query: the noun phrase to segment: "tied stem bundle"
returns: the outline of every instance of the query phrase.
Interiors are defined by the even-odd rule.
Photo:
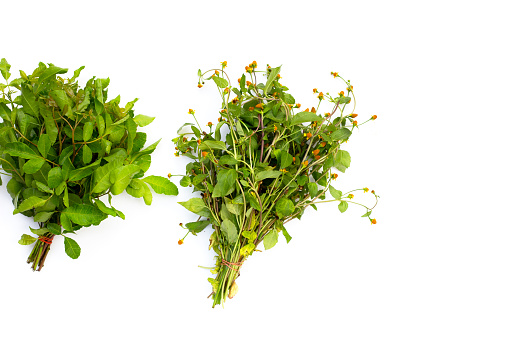
[[[221,68],[199,73],[198,87],[203,87],[205,81],[213,81],[219,91],[222,102],[217,125],[214,130],[212,122],[207,123],[208,130],[201,129],[193,109],[188,110],[196,122],[181,126],[174,141],[176,148],[175,156],[185,156],[191,159],[186,168],[186,173],[180,182],[183,187],[191,186],[202,195],[179,204],[199,216],[197,221],[187,223],[184,228],[194,236],[211,224],[212,232],[209,249],[213,249],[217,255],[215,267],[210,271],[217,276],[208,279],[212,285],[213,307],[234,296],[238,289],[236,281],[240,274],[240,268],[247,258],[254,253],[262,241],[266,251],[276,245],[281,233],[288,243],[291,239],[286,227],[287,223],[295,218],[300,219],[307,207],[317,208],[317,204],[325,202],[337,202],[340,212],[345,212],[350,204],[356,204],[366,209],[365,215],[373,224],[377,221],[371,217],[372,208],[352,200],[354,191],[368,191],[364,188],[343,193],[330,185],[338,176],[333,170],[344,172],[350,166],[351,156],[343,147],[350,138],[354,130],[360,126],[355,119],[355,98],[352,85],[333,72],[334,78],[339,78],[347,87],[336,96],[314,90],[318,100],[317,108],[302,109],[280,80],[280,67],[271,68],[268,64],[264,71],[258,71],[256,61],[246,66],[246,72],[238,80],[239,88],[234,88],[225,70],[226,62],[221,63]],[[331,103],[331,112],[322,114],[318,111],[323,101]],[[263,83],[257,83],[257,76],[261,72],[267,76]],[[327,191],[332,195],[333,200],[326,200]],[[352,111],[347,114],[346,109],[352,106]],[[374,197],[377,202],[379,197],[372,191]],[[377,118],[373,116],[367,121]]]

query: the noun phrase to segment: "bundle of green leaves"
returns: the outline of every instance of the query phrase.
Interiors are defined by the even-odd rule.
[[[21,77],[10,81],[10,65],[3,58],[0,63],[0,70],[7,84],[0,83],[0,116],[3,121],[0,125],[0,163],[5,175],[12,177],[6,185],[14,205],[14,214],[20,213],[33,218],[40,228],[31,228],[33,235],[23,234],[19,243],[23,245],[35,244],[28,260],[34,271],[42,268],[54,237],[62,234],[66,252],[73,260],[79,257],[81,250],[76,241],[68,236],[81,228],[99,224],[109,216],[117,216],[123,219],[125,214],[111,206],[112,195],[118,195],[124,191],[137,198],[142,197],[147,205],[151,205],[152,195],[149,185],[157,194],[178,195],[178,188],[166,178],[157,176],[144,176],[151,163],[151,155],[159,141],[145,148],[146,134],[138,131],[138,127],[143,127],[151,123],[154,118],[143,115],[134,115],[133,106],[137,99],[120,108],[120,96],[107,102],[107,86],[111,80],[95,78],[89,79],[84,88],[78,87],[77,78],[84,66],[75,71],[73,76],[65,79],[60,76],[68,70],[49,64],[40,63],[30,76],[20,70]],[[99,198],[108,196],[109,206]]]
[[[318,203],[337,202],[340,212],[345,212],[350,204],[356,204],[366,209],[364,216],[374,224],[376,220],[371,217],[371,212],[378,200],[378,196],[371,190],[376,202],[372,208],[352,200],[354,191],[370,192],[366,187],[344,193],[330,185],[338,176],[333,170],[344,172],[350,166],[351,156],[342,146],[350,139],[354,129],[360,126],[355,119],[355,98],[351,84],[333,72],[332,75],[345,83],[347,88],[336,96],[312,90],[319,96],[317,108],[302,110],[285,86],[280,83],[279,67],[258,71],[256,62],[251,63],[238,81],[240,86],[235,89],[225,71],[226,61],[221,68],[198,73],[199,78],[198,87],[202,87],[205,80],[212,80],[220,91],[222,100],[219,122],[213,130],[211,121],[207,124],[208,131],[203,130],[194,116],[194,110],[189,111],[196,123],[187,123],[178,130],[179,136],[173,140],[177,148],[176,156],[183,155],[193,159],[186,167],[186,174],[180,182],[182,186],[191,186],[202,195],[179,204],[199,216],[198,221],[186,223],[185,228],[195,235],[211,225],[213,232],[210,238],[210,246],[217,254],[215,267],[211,271],[217,277],[208,279],[212,285],[213,307],[234,296],[238,289],[236,282],[242,264],[256,249],[262,241],[266,251],[278,242],[280,232],[288,242],[292,239],[284,225],[290,221],[301,217],[308,206],[315,208]],[[328,101],[332,107],[330,113],[318,114],[322,101]],[[257,73],[264,73],[267,77],[264,83],[257,83]],[[345,112],[352,102],[354,107],[350,113]],[[328,191],[333,199],[325,200]],[[366,121],[374,120],[377,116],[373,116]],[[230,101],[233,92],[236,96]],[[213,74],[206,78],[206,73]]]

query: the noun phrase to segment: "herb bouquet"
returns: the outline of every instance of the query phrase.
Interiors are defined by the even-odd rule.
[[[107,89],[110,79],[91,78],[84,88],[80,88],[76,80],[83,68],[76,70],[71,78],[65,79],[59,75],[67,73],[67,69],[41,63],[30,76],[20,70],[21,77],[8,82],[10,66],[3,58],[0,63],[0,70],[8,85],[0,84],[0,116],[3,121],[0,125],[0,169],[13,178],[6,184],[14,205],[14,214],[21,213],[34,219],[40,227],[30,229],[36,237],[24,234],[19,242],[23,245],[35,244],[28,260],[33,270],[40,270],[43,266],[55,236],[63,235],[65,251],[73,260],[80,255],[81,250],[76,241],[67,236],[81,228],[96,225],[109,216],[125,217],[123,213],[111,206],[112,195],[118,195],[124,191],[137,198],[142,197],[147,205],[151,204],[152,194],[147,184],[157,193],[176,195],[178,188],[166,178],[154,176],[143,177],[151,163],[151,154],[157,146],[157,142],[143,149],[147,134],[137,131],[138,127],[147,126],[154,118],[143,115],[134,115],[133,106],[137,99],[120,108],[120,96],[107,102]],[[99,198],[103,196],[108,196],[109,207]]]
[[[337,202],[340,212],[345,212],[350,204],[357,204],[367,209],[364,215],[374,224],[376,220],[371,217],[371,208],[352,200],[354,191],[370,191],[365,188],[343,193],[330,184],[339,175],[332,173],[333,167],[343,173],[350,165],[350,154],[341,148],[349,139],[354,129],[360,126],[355,119],[355,98],[351,84],[333,72],[333,76],[346,83],[346,91],[334,96],[313,90],[318,96],[317,108],[299,110],[302,106],[287,92],[288,88],[280,83],[280,67],[272,68],[268,65],[265,71],[257,71],[257,62],[251,63],[238,81],[240,87],[235,89],[225,71],[226,61],[221,68],[198,73],[199,78],[198,87],[202,87],[205,80],[212,80],[219,90],[222,100],[219,122],[213,131],[211,122],[207,123],[208,131],[202,130],[191,109],[196,124],[187,123],[178,130],[179,136],[173,140],[176,146],[176,155],[185,155],[193,160],[186,166],[186,174],[181,181],[181,186],[191,186],[202,195],[179,204],[200,216],[197,222],[186,223],[188,233],[197,234],[210,224],[214,230],[210,238],[210,246],[217,254],[216,266],[210,271],[217,276],[209,279],[212,285],[213,307],[234,296],[238,289],[236,282],[242,263],[255,251],[262,241],[267,251],[276,244],[281,232],[288,243],[291,238],[284,225],[295,218],[300,218],[308,205],[316,209],[316,204],[326,202]],[[318,109],[324,100],[333,104],[330,113],[319,114]],[[257,73],[267,73],[265,83],[257,83]],[[325,200],[327,191],[332,195],[333,200]],[[345,112],[348,106],[354,106],[350,113]],[[371,190],[376,202],[379,197]],[[374,115],[367,121],[376,119]],[[192,132],[186,132],[190,126]]]

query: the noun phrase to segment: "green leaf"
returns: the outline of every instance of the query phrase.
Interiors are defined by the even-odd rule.
[[[0,71],[5,80],[8,80],[11,74],[9,71],[11,67],[10,63],[9,65],[5,58],[2,58],[0,62]]]
[[[211,215],[209,210],[201,198],[191,198],[191,199],[185,202],[177,202],[187,209],[192,212],[201,216],[208,217]]]
[[[283,225],[281,225],[282,231],[285,238],[288,244],[290,242],[292,238],[289,234],[286,229]]]
[[[126,189],[130,182],[133,176],[140,171],[140,167],[133,164],[122,166],[114,170],[111,174],[110,179],[113,184],[111,188],[112,195],[117,195],[121,193]]]
[[[168,179],[160,176],[152,176],[154,175],[143,178],[143,181],[151,186],[154,191],[159,194],[172,195],[178,195],[178,190],[177,186]]]
[[[272,83],[276,78],[280,71],[281,67],[282,66],[278,66],[280,67],[272,68],[270,73],[267,79],[267,81],[264,89],[264,93],[266,93],[270,90]]]
[[[87,166],[76,169],[70,171],[68,175],[68,180],[71,181],[78,181],[92,174],[99,165],[102,159],[98,159],[97,161]]]
[[[214,188],[212,195],[213,198],[218,197],[223,197],[233,192],[238,175],[235,169],[229,169],[227,170],[222,170],[218,172],[217,177],[217,183]]]
[[[310,182],[306,185],[308,186],[309,193],[312,198],[316,197],[318,193],[318,187],[316,183],[317,182]]]
[[[314,113],[308,112],[299,112],[301,113],[297,113],[292,119],[290,125],[294,125],[306,122],[310,122],[317,121],[321,120],[321,117]]]
[[[46,158],[47,155],[52,145],[50,138],[48,135],[49,134],[44,134],[42,135],[41,135],[38,141],[37,147],[42,157]]]
[[[342,213],[346,211],[348,207],[348,203],[345,201],[341,201],[341,202],[338,206],[339,211]]]
[[[341,128],[333,132],[330,136],[332,140],[336,141],[343,140],[347,140],[350,136],[352,133],[349,129],[345,128]]]
[[[267,250],[275,246],[278,240],[278,234],[277,230],[273,229],[266,234],[263,240],[265,250]]]
[[[334,199],[339,200],[340,200],[342,196],[342,192],[338,190],[336,190],[333,186],[329,186],[329,191],[334,198]]]
[[[46,200],[36,196],[30,196],[30,197],[26,199],[15,209],[13,214],[18,214],[16,213],[22,212],[44,205],[46,202]]]
[[[367,211],[364,215],[360,216],[363,217],[369,217],[372,211]]]
[[[276,206],[276,211],[277,215],[281,218],[284,218],[290,215],[294,212],[295,208],[295,207],[293,203],[290,199],[286,198],[282,198],[277,201]]]
[[[225,236],[229,243],[232,244],[236,242],[238,238],[238,234],[236,226],[231,221],[226,219],[222,222],[220,227],[221,231]]]
[[[59,186],[63,181],[64,180],[62,172],[62,169],[59,167],[53,167],[48,173],[48,186],[51,188],[55,188]]]
[[[148,125],[156,118],[139,114],[141,115],[137,115],[134,117],[134,121],[139,127],[143,127]]]
[[[33,174],[38,171],[39,171],[42,166],[44,165],[45,161],[45,159],[41,158],[35,158],[37,159],[32,159],[27,162],[23,165],[23,170],[28,174]]]
[[[93,122],[89,122],[91,121],[87,122],[83,125],[83,141],[87,142],[92,137],[93,133],[94,126]]]
[[[219,88],[226,88],[228,85],[228,81],[225,79],[217,76],[213,76],[212,78],[216,84]]]
[[[210,221],[208,220],[203,220],[205,221],[190,222],[185,224],[185,227],[194,235],[202,231],[206,228],[206,226],[210,224]]]
[[[107,164],[96,169],[93,174],[93,184],[91,190],[92,193],[101,193],[107,190],[112,184],[110,177],[111,173],[117,168],[119,167],[121,163],[116,161],[114,161]]]
[[[186,176],[183,176],[181,180],[180,181],[180,185],[183,187],[187,187],[192,184],[191,178]]]
[[[115,217],[116,216],[117,216],[116,210],[113,208],[107,207],[101,200],[97,199],[96,198],[95,202],[100,211],[104,213]]]
[[[250,243],[252,243],[256,240],[257,236],[256,232],[252,231],[243,231],[242,234]]]
[[[159,139],[159,140],[146,148],[142,150],[138,153],[139,155],[146,154],[151,154],[156,148],[161,139]]]
[[[65,116],[72,117],[72,102],[64,90],[54,90],[49,93],[50,95],[54,100],[62,111],[66,112]]]
[[[69,218],[65,214],[61,214],[60,217],[60,222],[64,230],[65,230],[69,232],[73,232],[74,230],[72,226],[72,224]]]
[[[44,222],[48,221],[53,214],[55,212],[38,212],[34,217],[34,221],[37,222]]]
[[[222,165],[234,165],[239,163],[240,162],[233,157],[234,156],[228,155],[224,155],[219,159],[219,163]]]
[[[347,151],[341,150],[339,150],[335,158],[335,166],[336,168],[338,164],[343,166],[347,168],[350,167],[351,159],[350,155]]]
[[[255,247],[254,243],[248,243],[248,244],[241,248],[240,251],[240,255],[245,257],[251,254],[254,250],[256,246]]]
[[[76,241],[68,237],[64,237],[64,241],[65,251],[68,256],[73,259],[77,259],[80,256],[81,250],[80,246],[78,245]]]
[[[91,205],[79,204],[74,204],[62,211],[62,215],[64,215],[70,219],[73,223],[84,226],[88,226],[94,224],[98,224],[107,217],[107,216],[96,207]]]
[[[39,78],[39,83],[43,83],[48,81],[49,80],[54,76],[57,74],[63,74],[67,73],[68,69],[66,68],[62,68],[55,66],[48,66],[50,67],[46,68]]]
[[[35,151],[25,144],[20,142],[13,142],[11,143],[7,143],[4,147],[4,152],[12,156],[15,156],[20,157],[26,159],[33,159],[40,158]]]
[[[220,141],[218,141],[206,140],[201,143],[199,147],[202,150],[209,150],[213,149],[226,150],[226,145],[224,142]]]
[[[22,85],[21,88],[21,93],[20,97],[24,112],[31,115],[35,117],[39,117],[39,107],[37,103],[37,100],[34,94],[26,85]]]
[[[279,177],[282,173],[283,172],[270,170],[268,171],[263,171],[256,173],[255,178],[256,181],[261,181],[268,178],[275,178]]]
[[[61,233],[61,228],[58,224],[54,223],[46,223],[46,226],[49,232],[55,235],[60,235]]]
[[[38,239],[29,235],[25,234],[23,234],[18,242],[21,245],[29,245],[33,243]]]
[[[287,152],[283,150],[281,150],[280,157],[280,168],[283,169],[289,166],[293,163],[293,159],[292,155]]]
[[[82,148],[82,159],[84,164],[87,164],[91,162],[92,158],[93,155],[91,150],[89,146],[85,144]]]

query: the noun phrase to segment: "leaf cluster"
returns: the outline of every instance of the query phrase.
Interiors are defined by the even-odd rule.
[[[124,214],[111,205],[112,196],[125,191],[133,197],[142,198],[147,205],[151,205],[152,195],[150,187],[157,193],[176,195],[178,188],[166,178],[145,175],[151,164],[151,155],[159,141],[146,147],[147,134],[138,129],[151,123],[154,118],[143,115],[135,115],[133,107],[137,99],[127,103],[123,108],[120,104],[120,95],[108,101],[109,78],[90,78],[82,89],[78,84],[77,79],[84,67],[77,69],[71,78],[62,78],[69,70],[50,64],[40,63],[30,76],[20,70],[20,77],[10,81],[10,65],[3,58],[0,63],[0,70],[7,84],[0,84],[1,95],[0,100],[0,164],[4,174],[11,176],[7,188],[14,205],[14,214],[20,213],[33,218],[42,228],[33,231],[39,238],[24,234],[19,244],[30,244],[42,237],[52,238],[56,235],[63,235],[66,253],[72,258],[77,258],[81,252],[75,241],[67,236],[83,227],[97,225],[109,216],[124,218]],[[102,195],[108,197],[109,206],[101,200]]]
[[[196,191],[201,193],[201,198],[193,198],[180,204],[200,217],[198,221],[186,224],[186,228],[194,235],[211,224],[214,230],[210,239],[210,246],[217,254],[216,279],[210,279],[214,289],[214,306],[223,300],[238,273],[231,267],[231,263],[241,263],[256,250],[258,244],[263,241],[265,249],[270,249],[277,243],[279,234],[283,234],[288,243],[291,238],[284,225],[292,219],[300,219],[308,205],[316,208],[317,203],[324,200],[327,192],[331,192],[342,213],[348,208],[347,196],[332,187],[330,182],[338,176],[332,173],[333,168],[343,173],[350,166],[351,156],[343,147],[356,127],[352,113],[348,114],[344,111],[354,98],[351,84],[346,80],[347,95],[342,92],[335,96],[319,94],[318,109],[323,100],[333,105],[330,113],[320,114],[316,108],[302,110],[286,87],[280,81],[280,67],[267,67],[265,71],[256,71],[256,62],[252,62],[238,81],[238,87],[233,87],[224,69],[211,70],[203,74],[199,71],[199,88],[206,80],[212,80],[221,94],[222,103],[217,124],[214,129],[209,121],[209,131],[202,130],[195,117],[196,123],[188,123],[181,127],[174,141],[178,155],[189,157],[192,161],[186,166],[186,174],[181,181],[181,186],[191,186]],[[266,83],[258,83],[256,73],[266,73]],[[206,78],[208,72],[213,74]]]

